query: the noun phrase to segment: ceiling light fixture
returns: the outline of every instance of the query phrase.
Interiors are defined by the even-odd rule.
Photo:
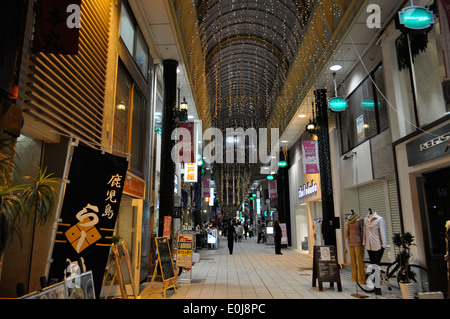
[[[330,70],[333,71],[338,71],[342,69],[342,66],[340,65],[334,65],[330,67]]]

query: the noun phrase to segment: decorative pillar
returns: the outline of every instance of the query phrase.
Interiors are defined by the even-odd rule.
[[[322,228],[323,236],[325,245],[331,245],[336,246],[336,233],[335,231],[338,225],[335,225],[336,220],[334,212],[334,207],[333,190],[331,164],[330,153],[330,145],[328,127],[328,118],[327,114],[328,110],[327,93],[326,89],[319,89],[315,91],[315,97],[317,120],[318,125],[317,130],[319,153],[319,161],[321,185],[323,219]]]
[[[160,183],[160,202],[159,211],[158,236],[162,236],[164,224],[164,216],[173,216],[174,212],[174,186],[175,164],[171,157],[171,152],[176,142],[171,139],[171,135],[176,127],[177,105],[176,99],[177,95],[177,72],[178,62],[173,60],[166,60],[163,63],[164,91],[162,119],[161,136],[161,160]]]

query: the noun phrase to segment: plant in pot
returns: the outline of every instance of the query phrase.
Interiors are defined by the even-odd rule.
[[[415,273],[411,269],[410,265],[411,253],[411,247],[415,245],[414,242],[414,237],[411,233],[407,232],[402,234],[400,233],[395,233],[393,237],[393,244],[398,248],[398,252],[396,256],[396,260],[399,265],[399,269],[397,273],[397,279],[404,299],[414,299],[414,291]]]
[[[38,225],[43,225],[50,220],[57,197],[57,193],[54,187],[59,183],[57,179],[52,177],[52,174],[48,174],[46,169],[39,169],[38,177],[25,176],[20,181],[15,181],[12,173],[16,170],[14,158],[16,153],[16,139],[8,134],[0,130],[0,279],[1,275],[4,252],[7,246],[14,236],[17,235],[22,245],[21,227],[25,220],[29,226],[31,220],[35,218]]]

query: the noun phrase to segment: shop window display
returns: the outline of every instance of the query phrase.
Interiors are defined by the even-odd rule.
[[[383,66],[379,66],[348,96],[348,109],[338,115],[341,129],[342,150],[344,154],[358,145],[375,136],[389,127],[387,108],[387,104],[384,98],[385,94],[384,77]]]

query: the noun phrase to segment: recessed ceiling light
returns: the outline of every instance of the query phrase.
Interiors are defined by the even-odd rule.
[[[283,140],[282,143],[288,143],[288,141],[287,140]]]
[[[330,70],[333,71],[338,71],[342,69],[342,66],[340,65],[334,65],[330,67]]]
[[[300,118],[304,118],[308,115],[304,114],[301,114],[297,116]]]

